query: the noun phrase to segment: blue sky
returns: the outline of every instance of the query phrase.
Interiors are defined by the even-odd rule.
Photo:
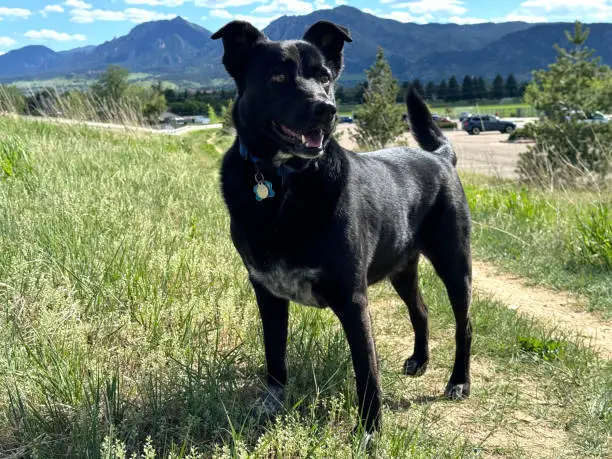
[[[96,44],[125,34],[138,23],[159,19],[169,19],[178,15],[214,31],[229,20],[237,18],[247,20],[262,28],[280,15],[298,15],[307,14],[317,9],[332,8],[345,3],[375,15],[404,22],[426,23],[431,22],[451,22],[465,24],[490,21],[499,22],[513,20],[536,22],[571,21],[578,19],[587,22],[612,22],[612,0],[103,0],[0,0],[0,54],[30,44],[43,44],[55,50],[63,50],[85,45]]]

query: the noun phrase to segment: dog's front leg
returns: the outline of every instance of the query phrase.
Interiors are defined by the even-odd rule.
[[[258,399],[257,413],[272,417],[282,410],[284,398],[284,387],[287,381],[286,353],[288,326],[288,301],[274,296],[258,282],[250,279],[254,288],[263,328],[264,343],[267,368],[267,391]]]
[[[367,308],[368,304],[366,293],[358,293],[353,295],[350,301],[341,305],[332,308],[339,318],[345,332],[350,348],[356,379],[357,392],[359,401],[359,409],[361,426],[368,434],[379,429],[381,420],[381,398],[380,381],[375,346],[372,334],[370,316]]]

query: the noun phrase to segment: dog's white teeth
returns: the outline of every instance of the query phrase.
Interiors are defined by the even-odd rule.
[[[306,142],[305,134],[304,136],[302,133],[301,138],[301,140],[304,145]]]

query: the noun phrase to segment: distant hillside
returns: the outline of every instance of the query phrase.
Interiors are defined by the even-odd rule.
[[[299,38],[313,22],[322,19],[330,20],[349,27],[354,41],[346,46],[345,81],[364,80],[364,70],[372,64],[378,46],[382,46],[397,78],[403,80],[416,78],[439,81],[454,74],[460,77],[469,74],[492,78],[498,73],[505,75],[512,72],[520,79],[529,79],[532,70],[545,67],[555,58],[554,43],[567,44],[563,33],[574,26],[566,23],[542,24],[531,24],[519,22],[476,24],[472,25],[403,23],[370,15],[352,7],[342,6],[336,8],[317,11],[305,16],[282,16],[263,30],[272,39]],[[0,55],[0,81],[62,77],[94,76],[111,64],[118,64],[134,72],[149,74],[154,78],[205,86],[230,82],[221,64],[221,43],[210,39],[211,31],[178,17],[172,20],[155,21],[138,25],[126,35],[95,46],[90,46],[57,53],[43,46],[29,46]],[[592,24],[588,44],[602,56],[604,62],[612,63],[612,24]]]

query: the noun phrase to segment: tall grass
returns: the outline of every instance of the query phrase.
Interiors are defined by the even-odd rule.
[[[26,90],[23,95],[13,87],[0,85],[0,113],[27,114],[34,116],[48,116],[80,121],[104,122],[120,124],[128,126],[139,126],[148,125],[150,121],[143,114],[147,100],[137,91],[147,91],[142,88],[136,88],[118,101],[103,99],[97,96],[91,90],[62,92],[52,87],[36,93]],[[30,106],[26,106],[26,100],[24,96],[30,97]]]
[[[291,306],[289,349],[290,381],[285,412],[271,425],[253,417],[251,407],[263,384],[264,360],[258,315],[244,269],[228,237],[228,220],[218,190],[218,169],[221,151],[232,140],[210,131],[183,138],[114,133],[0,117],[0,152],[15,152],[19,172],[0,177],[0,456],[35,457],[239,457],[348,457],[366,454],[350,435],[356,418],[354,386],[349,352],[339,323],[331,312]],[[518,338],[548,339],[553,333],[517,316],[503,306],[480,297],[474,300],[474,382],[472,399],[460,405],[438,399],[448,377],[453,356],[452,315],[444,289],[428,266],[424,266],[421,280],[432,315],[433,354],[428,375],[420,379],[406,379],[398,373],[413,344],[406,309],[386,283],[370,291],[385,392],[385,426],[371,454],[382,457],[464,457],[484,455],[523,457],[536,450],[513,433],[508,441],[496,437],[500,431],[514,432],[516,412],[527,413],[565,441],[557,456],[606,456],[612,422],[606,395],[612,379],[610,367],[571,336],[560,337],[566,352],[551,363],[525,352]],[[533,387],[541,388],[534,403]]]
[[[610,248],[612,244],[612,220],[610,216],[612,201],[608,192],[578,190],[550,191],[522,186],[507,182],[491,180],[479,180],[473,177],[466,186],[474,222],[475,251],[479,257],[493,260],[535,282],[546,284],[564,290],[569,290],[587,297],[590,308],[602,311],[606,318],[612,315],[612,266],[610,262]]]

